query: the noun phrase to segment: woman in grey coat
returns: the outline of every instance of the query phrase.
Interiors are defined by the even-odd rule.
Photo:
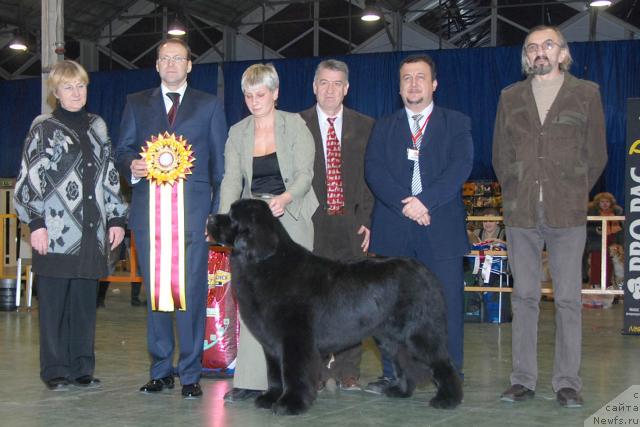
[[[274,216],[278,217],[292,239],[312,251],[314,236],[311,218],[318,206],[317,198],[311,187],[315,152],[313,137],[301,117],[297,114],[279,111],[275,108],[278,95],[279,79],[272,64],[254,64],[244,72],[241,82],[246,104],[252,114],[231,127],[225,149],[225,174],[221,185],[220,212],[226,214],[234,201],[240,198],[262,198],[267,202]],[[224,396],[226,401],[239,401],[255,397],[267,388],[266,362],[262,348],[245,326],[240,312],[240,338],[234,378],[234,388]]]

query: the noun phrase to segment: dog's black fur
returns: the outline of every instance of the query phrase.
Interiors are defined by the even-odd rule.
[[[410,397],[418,382],[427,378],[430,370],[438,391],[429,404],[437,408],[454,408],[461,402],[463,393],[460,379],[448,356],[445,307],[441,286],[435,276],[417,261],[401,258],[373,258],[353,263],[341,263],[317,256],[292,241],[279,221],[273,217],[266,203],[259,200],[239,200],[232,205],[229,214],[209,217],[208,232],[218,243],[234,247],[231,256],[232,284],[236,291],[241,313],[246,325],[263,347],[267,362],[269,389],[255,400],[257,407],[270,408],[277,414],[299,414],[305,412],[315,400],[321,356],[359,344],[365,337],[374,336],[383,352],[392,357],[397,379],[386,392],[387,397]]]

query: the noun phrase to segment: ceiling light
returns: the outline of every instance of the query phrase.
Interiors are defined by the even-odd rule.
[[[168,29],[168,34],[175,36],[182,36],[186,34],[186,30],[184,25],[176,18],[169,26]]]
[[[25,51],[27,50],[27,47],[25,39],[19,35],[16,35],[11,42],[10,41],[9,47],[14,50]]]
[[[611,5],[612,1],[610,0],[591,0],[589,4],[590,6],[595,7],[607,7]]]
[[[377,21],[381,19],[381,15],[380,10],[372,6],[367,6],[363,11],[361,18],[361,20],[369,22],[372,22]]]

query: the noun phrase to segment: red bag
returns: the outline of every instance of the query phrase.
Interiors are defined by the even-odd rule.
[[[210,249],[208,263],[208,290],[204,347],[202,359],[202,365],[205,372],[215,376],[228,377],[232,375],[235,367],[239,329],[237,304],[231,288],[231,275],[229,257],[228,253]]]

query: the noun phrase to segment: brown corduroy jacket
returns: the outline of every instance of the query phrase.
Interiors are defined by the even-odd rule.
[[[541,186],[543,195],[543,208],[546,224],[552,227],[571,227],[585,224],[589,192],[601,174],[607,162],[607,154],[604,115],[598,85],[592,82],[579,79],[566,72],[563,83],[542,124],[540,120],[531,85],[531,77],[503,89],[499,102],[494,131],[493,148],[493,167],[502,188],[504,221],[507,226],[530,228],[536,225],[536,207],[539,202]]]

